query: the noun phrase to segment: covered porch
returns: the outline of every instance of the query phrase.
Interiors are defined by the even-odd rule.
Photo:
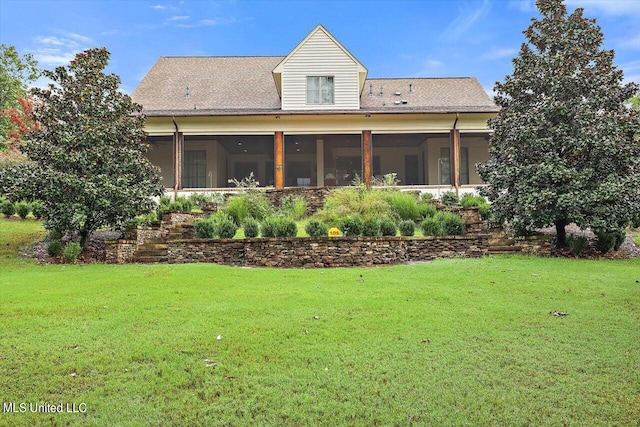
[[[350,185],[357,175],[368,185],[374,185],[376,180],[386,174],[397,173],[398,186],[419,187],[444,191],[477,187],[482,182],[475,169],[475,164],[488,160],[488,134],[476,132],[465,133],[454,130],[447,133],[375,133],[367,130],[360,133],[314,134],[276,132],[262,135],[188,135],[182,134],[149,136],[150,149],[146,154],[152,163],[160,167],[163,186],[174,191],[205,191],[233,187],[233,180],[240,180],[252,174],[260,187],[313,187]]]

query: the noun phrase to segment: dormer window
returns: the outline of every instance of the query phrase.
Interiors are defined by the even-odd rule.
[[[307,76],[307,104],[334,104],[334,76]]]

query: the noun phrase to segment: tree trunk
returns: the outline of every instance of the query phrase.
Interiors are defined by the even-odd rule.
[[[91,234],[91,232],[89,230],[85,229],[82,230],[81,229],[79,233],[80,237],[80,245],[82,248],[84,250]]]
[[[565,228],[568,223],[569,222],[565,219],[561,219],[563,220],[557,220],[554,222],[556,229],[557,241],[555,246],[559,248],[566,247],[567,244],[566,239],[566,230]]]

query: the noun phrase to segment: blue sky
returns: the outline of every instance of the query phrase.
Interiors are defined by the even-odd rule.
[[[0,42],[15,46],[21,54],[32,53],[42,68],[49,69],[68,63],[76,53],[91,47],[104,46],[112,53],[109,71],[122,77],[122,89],[129,94],[160,56],[219,55],[223,56],[266,55],[286,55],[320,22],[369,70],[369,77],[413,77],[476,76],[488,92],[492,91],[494,83],[512,72],[512,60],[524,39],[522,32],[538,14],[533,0],[354,0],[332,1],[297,0],[281,1],[254,0],[218,1],[152,1],[98,0],[72,1],[0,0]],[[616,51],[615,64],[624,71],[626,81],[640,81],[640,0],[566,0],[569,11],[582,6],[587,17],[596,18],[605,35],[604,47]]]

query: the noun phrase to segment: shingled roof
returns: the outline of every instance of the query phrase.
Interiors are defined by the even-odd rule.
[[[268,56],[260,57],[248,56],[244,57],[162,57],[158,60],[133,92],[132,99],[143,106],[145,114],[152,116],[240,115],[269,114],[318,114],[310,111],[282,111],[272,72],[285,56]],[[433,113],[456,112],[494,112],[498,110],[475,77],[457,78],[418,78],[366,79],[360,101],[360,110],[339,111],[347,114],[368,112],[383,113],[420,112]],[[338,111],[322,111],[324,115]]]

